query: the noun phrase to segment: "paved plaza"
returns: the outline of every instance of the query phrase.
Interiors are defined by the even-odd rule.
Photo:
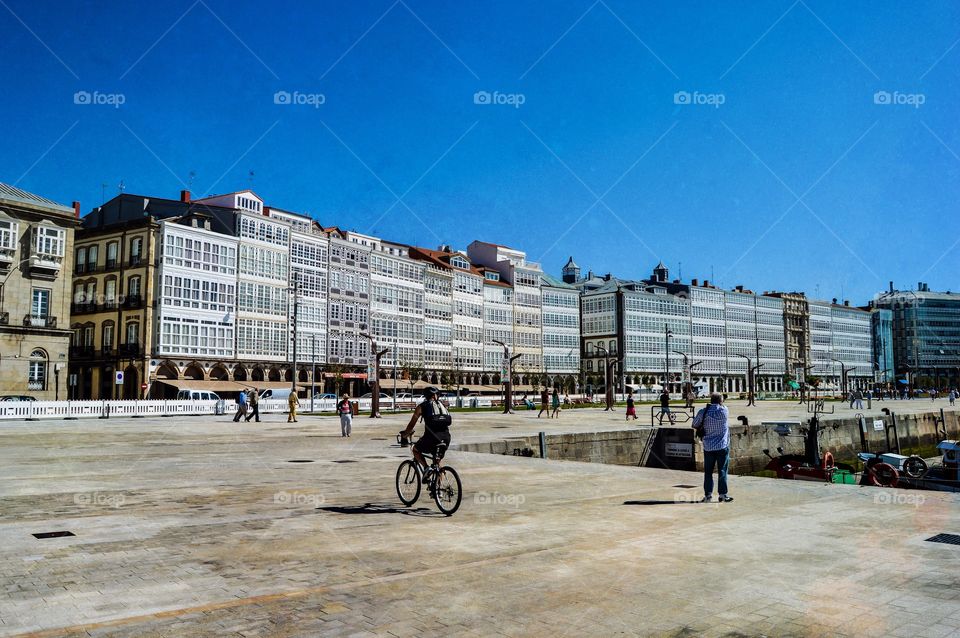
[[[402,508],[394,491],[394,469],[408,454],[393,439],[408,417],[357,418],[352,438],[342,439],[336,418],[303,416],[298,424],[286,424],[284,415],[269,415],[263,424],[233,423],[229,417],[202,417],[26,422],[0,424],[0,588],[0,634],[42,636],[613,636],[960,636],[960,547],[924,540],[941,532],[960,533],[960,495],[733,477],[731,504],[694,504],[702,477],[696,473],[456,452],[448,456],[464,480],[464,505],[451,519],[424,498],[413,508]],[[551,422],[524,410],[512,416],[484,413],[456,415],[454,441],[479,441],[515,435],[624,429],[622,407],[614,415],[597,409],[576,409]],[[730,415],[749,414],[752,420],[805,417],[801,405],[769,402],[752,409],[733,402]],[[901,412],[930,409],[930,401],[875,404]],[[73,536],[37,539],[35,533],[70,531]]]

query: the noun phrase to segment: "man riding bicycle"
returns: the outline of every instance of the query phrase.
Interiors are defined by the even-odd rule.
[[[413,445],[413,455],[420,466],[424,468],[428,465],[424,458],[424,453],[436,456],[438,447],[442,444],[448,448],[451,440],[449,429],[452,420],[448,410],[439,399],[440,391],[433,386],[426,389],[425,400],[417,406],[406,429],[400,433],[403,438],[409,439],[413,433],[417,423],[422,417],[424,421],[425,429],[423,436]],[[437,459],[438,466],[441,459]]]

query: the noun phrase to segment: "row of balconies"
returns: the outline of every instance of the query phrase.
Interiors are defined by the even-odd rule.
[[[96,313],[121,309],[141,309],[145,306],[145,301],[141,295],[126,296],[120,300],[99,303],[79,303],[75,302],[71,304],[71,314],[75,315]]]
[[[70,357],[74,359],[101,358],[132,357],[139,356],[143,351],[142,343],[134,343],[132,344],[119,344],[116,349],[108,348],[98,349],[93,346],[70,346]]]
[[[122,260],[112,259],[107,259],[103,266],[97,263],[75,263],[74,274],[85,274],[101,272],[106,272],[117,269],[121,266]],[[139,256],[132,256],[127,261],[127,267],[137,267],[144,264],[144,259]]]

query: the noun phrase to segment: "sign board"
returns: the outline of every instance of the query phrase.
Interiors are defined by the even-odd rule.
[[[115,374],[115,384],[118,385],[123,385],[124,381],[124,375],[123,371],[116,371]]]
[[[665,442],[664,453],[666,457],[681,458],[687,459],[693,457],[693,444],[687,443]]]
[[[885,428],[885,424],[884,420],[880,419],[875,419],[873,422],[873,426],[875,431],[884,431]]]
[[[803,367],[799,366],[795,368],[795,377],[797,382],[801,385],[805,383],[805,371]]]
[[[73,373],[69,375],[69,384],[70,386],[74,386],[78,385],[78,381],[77,374]]]

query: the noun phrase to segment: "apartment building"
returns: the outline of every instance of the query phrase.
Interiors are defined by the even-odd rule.
[[[366,237],[372,248],[370,255],[370,334],[374,339],[379,350],[388,349],[381,359],[381,378],[385,378],[393,372],[424,358],[425,330],[425,281],[427,265],[422,261],[411,258],[409,246]]]
[[[543,364],[550,387],[558,386],[573,392],[579,383],[580,364],[580,293],[573,285],[544,274],[541,281]]]
[[[71,333],[69,326],[74,235],[79,222],[79,202],[70,207],[0,182],[0,395],[20,395],[42,400],[67,399],[67,373],[70,360]]]
[[[505,382],[507,367],[504,357],[504,345],[513,353],[514,341],[514,291],[512,286],[501,278],[500,271],[480,265],[476,267],[483,276],[484,314],[483,329],[484,369],[490,373],[490,378],[496,385]],[[530,382],[518,369],[514,369],[514,382],[519,386],[527,386]]]
[[[316,221],[306,216],[272,207],[265,207],[266,214],[271,218],[289,224],[291,228],[289,260],[291,285],[295,285],[297,298],[297,340],[296,357],[298,365],[303,364],[322,366],[327,360],[327,302],[329,255],[329,236]],[[301,381],[306,381],[309,377],[305,369],[300,369]],[[293,348],[290,348],[287,360],[293,362]],[[323,386],[315,378],[314,383]]]
[[[370,259],[373,248],[373,238],[331,227],[325,229],[330,237],[328,292],[328,379],[341,380],[339,388],[358,395],[366,379],[370,348],[369,339],[363,336],[370,328]]]
[[[513,302],[512,315],[512,354],[522,355],[514,364],[514,370],[531,379],[544,380],[542,338],[542,308],[541,281],[544,273],[538,263],[528,261],[524,252],[501,245],[474,240],[468,247],[467,254],[471,262],[485,267],[498,273],[499,280],[511,286]]]

